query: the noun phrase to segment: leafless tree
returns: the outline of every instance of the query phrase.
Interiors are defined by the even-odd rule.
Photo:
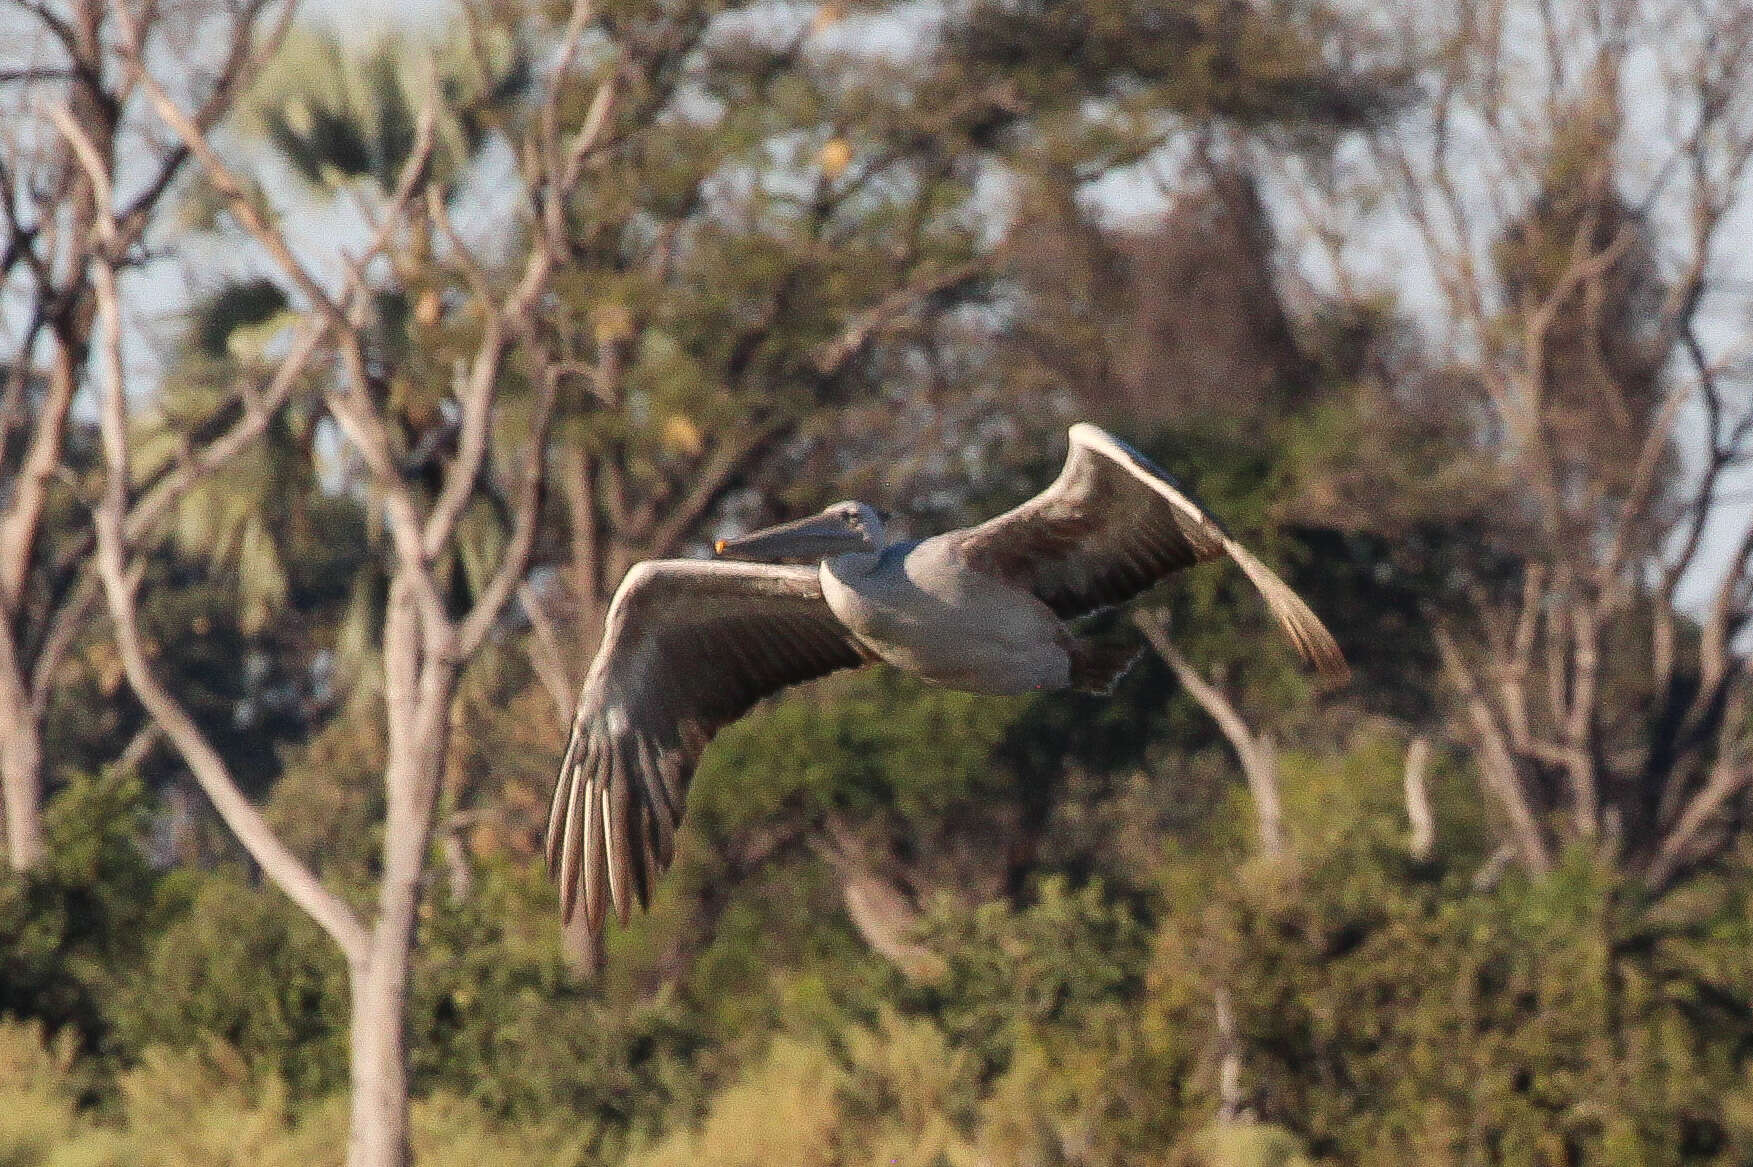
[[[1742,250],[1729,246],[1729,224],[1748,201],[1753,138],[1753,13],[1742,3],[1491,3],[1421,8],[1405,25],[1406,42],[1427,53],[1429,106],[1374,137],[1374,164],[1421,249],[1425,271],[1448,309],[1441,358],[1476,372],[1477,395],[1451,403],[1470,418],[1477,449],[1506,485],[1491,521],[1520,566],[1495,575],[1481,567],[1431,610],[1437,646],[1488,793],[1519,863],[1535,873],[1551,868],[1561,847],[1580,842],[1641,873],[1655,889],[1717,852],[1742,820],[1753,768],[1748,658],[1735,639],[1753,614],[1753,531],[1728,491],[1736,470],[1753,460],[1753,385]],[[1706,579],[1710,550],[1729,548],[1716,579]]]
[[[421,120],[415,145],[363,248],[345,259],[343,286],[331,289],[316,273],[326,256],[304,254],[260,207],[209,139],[210,120],[188,109],[151,73],[143,23],[122,5],[114,10],[116,42],[129,80],[303,302],[304,316],[270,387],[239,390],[243,414],[258,426],[274,413],[306,367],[319,368],[320,402],[362,467],[364,485],[388,517],[391,580],[382,618],[386,812],[374,913],[361,914],[279,840],[238,786],[230,768],[156,671],[141,632],[137,594],[143,560],[163,534],[150,523],[129,521],[141,504],[129,468],[128,419],[130,400],[122,358],[123,299],[119,270],[125,257],[126,221],[113,195],[102,151],[80,119],[64,109],[56,115],[63,136],[77,154],[92,192],[92,284],[99,317],[105,490],[96,514],[97,566],[129,685],[240,842],[269,879],[322,927],[347,958],[351,990],[351,1165],[401,1164],[407,1161],[408,1066],[404,1018],[415,926],[461,671],[497,626],[523,579],[536,537],[556,380],[537,371],[514,424],[504,416],[511,354],[528,339],[528,309],[550,286],[556,259],[549,235],[535,232],[522,265],[502,275],[476,259],[458,237],[428,180],[436,123],[430,104]],[[372,263],[423,215],[437,226],[466,288],[480,329],[472,353],[447,391],[455,413],[454,449],[436,483],[420,491],[396,449],[379,354],[369,349]],[[527,180],[547,198],[565,199],[598,139],[617,81],[612,73],[575,127],[562,131],[553,87],[541,112],[545,140],[531,143]],[[459,611],[440,570],[466,508],[490,482],[500,488],[511,518],[497,566]],[[566,74],[589,4],[579,3],[553,75]]]
[[[111,5],[94,0],[63,5],[17,4],[4,17],[0,71],[0,302],[9,334],[0,362],[0,784],[4,792],[7,860],[17,870],[42,859],[43,726],[56,673],[97,606],[91,531],[83,522],[69,445],[76,401],[87,382],[87,362],[97,310],[92,268],[100,251],[117,270],[138,270],[156,256],[170,190],[190,159],[187,145],[153,132],[132,75],[115,48]],[[184,5],[173,14],[151,5],[136,27],[142,44],[184,56],[194,82],[189,120],[204,132],[222,119],[278,44],[293,8],[276,0]],[[134,532],[151,528],[206,469],[222,462],[253,434],[260,420],[247,414],[213,432],[139,492],[125,520]],[[45,111],[58,108],[80,131],[91,164],[80,166],[67,137],[55,129]],[[113,201],[99,210],[99,181]]]

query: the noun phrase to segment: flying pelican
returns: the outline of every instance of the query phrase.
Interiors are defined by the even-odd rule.
[[[547,832],[547,862],[559,883],[564,917],[570,921],[581,897],[590,930],[598,933],[610,905],[624,925],[635,900],[643,907],[671,859],[692,772],[712,736],[763,698],[792,684],[881,660],[945,687],[999,695],[1069,687],[1104,693],[1138,655],[1079,635],[1063,621],[1125,602],[1177,570],[1226,555],[1239,564],[1304,659],[1331,680],[1347,675],[1343,656],[1324,625],[1276,574],[1228,535],[1220,523],[1169,476],[1130,446],[1090,423],[1072,425],[1067,460],[1058,478],[1035,498],[982,524],[915,542],[888,543],[879,513],[861,501],[840,502],[812,516],[714,544],[719,560],[651,560],[628,572],[610,604],[604,638],[582,689],[559,771]]]

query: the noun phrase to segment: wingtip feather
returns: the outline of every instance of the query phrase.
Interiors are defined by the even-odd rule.
[[[583,861],[584,904],[588,928],[593,935],[601,935],[605,916],[606,886],[605,821],[604,806],[606,791],[600,778],[605,763],[601,757],[594,757],[583,801],[585,806]]]
[[[1225,548],[1261,593],[1275,617],[1304,660],[1312,666],[1327,685],[1336,687],[1349,680],[1350,670],[1337,643],[1322,621],[1281,578],[1250,552],[1232,539],[1225,539]]]
[[[558,770],[545,839],[545,857],[547,869],[551,877],[555,872],[560,852],[566,810],[570,805],[578,754],[583,738],[580,719],[575,716],[571,725],[567,741]]]
[[[1089,445],[1098,443],[1108,440],[1112,440],[1110,435],[1100,427],[1088,421],[1079,421],[1069,426],[1068,437],[1071,443]]]
[[[630,922],[635,907],[647,911],[660,875],[673,860],[674,826],[669,803],[686,783],[684,750],[668,750],[636,736],[617,738],[589,732],[589,725],[576,725],[569,739],[550,812],[545,851],[549,872],[558,885],[562,922],[569,924],[582,908],[590,932],[600,935],[611,913],[624,926]]]
[[[559,879],[563,923],[569,923],[575,912],[579,890],[581,853],[583,849],[585,825],[583,807],[591,759],[588,751],[582,765],[575,758],[563,775],[562,780],[568,792],[565,817],[559,836]]]
[[[633,881],[629,850],[636,845],[631,826],[632,799],[629,743],[623,741],[615,744],[611,751],[604,825],[607,856],[607,871],[611,903],[619,923],[625,928],[630,918]]]

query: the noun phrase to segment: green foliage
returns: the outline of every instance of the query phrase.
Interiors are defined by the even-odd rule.
[[[435,889],[423,917],[411,1020],[417,1091],[415,1139],[431,1162],[584,1163],[1039,1163],[1245,1165],[1555,1162],[1729,1165],[1753,1146],[1752,1025],[1740,988],[1753,980],[1753,894],[1740,868],[1651,904],[1584,853],[1570,855],[1552,879],[1471,887],[1491,838],[1466,799],[1466,777],[1441,758],[1429,777],[1445,847],[1430,865],[1407,860],[1396,802],[1399,753],[1388,739],[1366,738],[1342,756],[1284,755],[1285,806],[1295,855],[1280,864],[1241,863],[1237,801],[1214,802],[1157,861],[1153,895],[1043,877],[1025,903],[933,901],[916,936],[941,961],[936,978],[909,983],[850,940],[823,864],[800,859],[736,889],[715,937],[680,986],[654,996],[580,983],[562,966],[548,888],[531,865],[483,863],[463,899]],[[11,930],[8,977],[36,988],[11,1009],[36,1020],[0,1024],[0,1152],[17,1164],[338,1162],[345,978],[327,942],[282,899],[223,875],[153,877],[128,839],[141,799],[137,784],[109,778],[68,790],[53,816],[62,860],[39,884],[80,909]],[[1233,1007],[1246,1124],[1216,1124],[1217,990]]]
[[[119,1128],[125,1149],[123,1161],[158,1167],[288,1167],[339,1160],[344,1126],[333,1122],[334,1115],[316,1115],[304,1122],[289,1104],[287,1090],[277,1078],[249,1066],[237,1051],[218,1043],[193,1052],[146,1051],[140,1065],[122,1077],[119,1121],[111,1129]]]
[[[1313,1167],[1313,1161],[1304,1153],[1300,1140],[1282,1128],[1251,1122],[1215,1124],[1194,1137],[1189,1148],[1174,1160],[1176,1167]]]
[[[129,775],[109,774],[72,781],[51,803],[44,818],[50,846],[47,864],[23,876],[0,882],[0,1017],[32,1019],[61,1042],[91,1053],[112,1050],[115,1002],[134,980],[144,950],[160,921],[153,898],[157,880],[138,847],[146,799],[138,782]]]
[[[1510,1162],[1730,1163],[1744,1127],[1749,1021],[1732,988],[1749,977],[1745,874],[1652,909],[1581,854],[1546,883],[1511,879],[1489,894],[1470,886],[1490,839],[1467,798],[1466,777],[1439,765],[1430,777],[1446,845],[1435,867],[1410,863],[1396,806],[1398,751],[1369,739],[1340,759],[1285,758],[1286,803],[1299,859],[1231,874],[1236,840],[1217,826],[1165,859],[1162,897],[1150,921],[1094,884],[1074,893],[1049,880],[1030,907],[937,905],[920,937],[944,960],[944,975],[923,985],[867,978],[838,963],[849,993],[825,1008],[818,992],[786,993],[769,1023],[785,1035],[707,1105],[705,1116],[635,1162],[742,1162],[738,1149],[781,1137],[798,1162],[865,1163],[885,1124],[949,1132],[936,1146],[950,1163],[970,1148],[1005,1162],[1244,1164],[1464,1162],[1495,1154]],[[858,1094],[855,1051],[894,1017],[934,1052],[906,1076],[936,1099],[925,1119],[897,1096]],[[1212,1127],[1217,1091],[1213,993],[1222,987],[1236,1010],[1243,1096],[1259,1122]],[[774,952],[760,930],[734,942]],[[1232,802],[1212,812],[1218,820],[1247,812]]]
[[[44,1167],[69,1161],[63,1151],[82,1125],[77,1111],[81,1091],[75,1072],[75,1050],[70,1031],[53,1041],[45,1041],[41,1024],[0,1020],[0,1163],[8,1167]]]
[[[173,531],[176,549],[190,562],[205,561],[216,581],[231,585],[240,629],[255,637],[289,606],[313,616],[343,593],[367,556],[364,525],[358,505],[313,481],[319,418],[306,404],[276,412],[261,439],[245,447],[183,496],[176,505]],[[247,284],[217,292],[196,324],[198,346],[209,343],[205,331],[226,325],[223,356],[208,356],[199,346],[177,362],[155,409],[137,419],[131,456],[137,477],[148,482],[168,472],[185,454],[189,444],[234,419],[238,409],[232,401],[235,380],[261,376],[260,362],[251,351],[284,330],[285,314],[276,310],[254,328],[246,328],[233,316],[262,310],[260,285]]]
[[[707,1031],[734,1056],[749,1053],[752,1040],[788,1020],[831,1030],[873,998],[891,992],[897,972],[870,954],[849,925],[836,882],[825,864],[807,861],[767,863],[759,874],[735,879],[736,892],[721,909],[708,942],[699,944],[682,990],[705,1019]],[[682,904],[725,892],[727,865],[699,860],[680,872],[675,895]]]
[[[1629,943],[1637,919],[1613,877],[1580,853],[1550,882],[1509,882],[1496,895],[1474,895],[1460,878],[1407,883],[1350,851],[1306,864],[1289,887],[1258,880],[1215,908],[1206,940],[1213,975],[1237,1001],[1253,1095],[1261,1112],[1306,1136],[1312,1146],[1362,1163],[1464,1163],[1491,1152],[1513,1161],[1632,1163],[1714,1162],[1726,1143],[1721,1099],[1737,1080],[1740,1056],[1730,1051],[1749,1034],[1747,1018],[1721,1016],[1710,1003],[1723,986],[1675,981]],[[1742,1037],[1725,1045],[1689,1020],[1707,1013]]]
[[[267,138],[299,177],[318,189],[332,191],[350,181],[365,180],[388,193],[414,150],[420,113],[430,94],[437,121],[435,167],[440,186],[454,185],[508,104],[527,88],[532,71],[527,48],[501,29],[481,30],[466,40],[448,37],[428,45],[390,35],[363,49],[350,48],[334,35],[301,29],[291,35],[252,94],[244,127]]]
[[[166,889],[166,899],[179,904],[173,921],[157,934],[118,1023],[130,1046],[137,1050],[155,1046],[198,1050],[210,1045],[236,1049],[252,1072],[283,1083],[307,1098],[340,1088],[346,1082],[346,969],[334,946],[316,925],[273,893],[223,874],[198,876],[189,873],[176,878]]]
[[[1097,1161],[1124,1154],[1127,1148],[1155,1148],[1184,1121],[1185,1086],[1197,1049],[1169,1027],[1150,1031],[1138,1025],[1139,1009],[1154,997],[1148,979],[1150,936],[1129,905],[1108,899],[1098,884],[1069,893],[1058,880],[1047,880],[1033,905],[1019,911],[988,903],[969,913],[938,913],[923,929],[946,962],[946,976],[903,993],[903,1001],[933,1018],[974,1074],[976,1143],[987,1156],[1010,1162],[1057,1162],[1080,1146]]]
[[[197,353],[215,360],[237,355],[236,346],[254,330],[275,321],[288,307],[289,301],[284,291],[270,279],[259,277],[211,293],[191,310],[191,340]]]
[[[700,1091],[690,1064],[704,1042],[695,1016],[667,995],[614,1007],[564,964],[546,878],[534,869],[493,866],[481,872],[473,894],[463,901],[437,895],[423,912],[411,1010],[415,1077],[420,1088],[464,1099],[488,1114],[539,1127],[551,1115],[565,1114],[573,1143],[596,1160],[610,1159],[633,1138],[653,1131],[663,1114],[694,1103]]]
[[[1142,987],[1148,952],[1145,930],[1123,905],[1108,901],[1098,884],[1071,893],[1059,879],[1049,879],[1040,887],[1037,901],[1020,912],[992,902],[967,912],[944,901],[922,927],[922,939],[945,957],[946,974],[919,987],[911,1004],[938,1019],[958,1047],[972,1052],[987,1073],[1004,1071],[1019,1046],[1044,1035],[1086,1033],[1101,1025],[1100,1014],[1124,1008]]]
[[[122,1076],[115,1113],[99,1119],[77,1108],[78,1071],[68,1042],[45,1043],[37,1027],[0,1021],[0,1165],[20,1167],[339,1167],[344,1158],[347,1120],[344,1096],[294,1106],[280,1081],[247,1066],[237,1050],[213,1044],[197,1054],[150,1049],[139,1066]],[[505,1124],[457,1097],[441,1094],[420,1100],[412,1109],[411,1138],[419,1162],[437,1167],[475,1167],[480,1163],[537,1164],[581,1162],[577,1141],[565,1117]]]
[[[965,1058],[932,1023],[884,1012],[874,1026],[849,1028],[838,1045],[779,1036],[745,1075],[716,1095],[699,1126],[679,1131],[649,1150],[627,1158],[628,1167],[751,1167],[771,1163],[822,1164],[865,1163],[970,1166],[979,1161],[966,1132],[971,1123],[973,1095]]]
[[[864,816],[883,809],[908,818],[942,812],[956,801],[991,792],[1003,783],[990,764],[992,749],[1026,705],[929,687],[891,670],[871,670],[825,683],[820,694],[778,702],[724,731],[703,763],[690,799],[690,821],[708,833],[743,829],[784,812],[801,812],[807,817],[832,809]]]
[[[1347,28],[1326,5],[1310,3],[1282,4],[1254,10],[1201,1],[1168,9],[1131,0],[1028,3],[988,0],[968,7],[965,22],[953,27],[952,51],[974,79],[1001,77],[1021,86],[1024,97],[1056,113],[1084,104],[1083,116],[1120,139],[1129,115],[1146,124],[1132,133],[1148,133],[1146,114],[1219,115],[1242,124],[1279,130],[1356,125],[1379,117],[1396,106],[1401,78],[1393,72],[1355,69],[1345,58]],[[1091,143],[1083,142],[1079,153],[1094,153]]]
[[[640,1167],[680,1167],[691,1164],[749,1167],[778,1162],[825,1166],[834,1162],[833,1150],[841,1116],[835,1091],[845,1076],[829,1053],[818,1045],[780,1039],[744,1079],[728,1087],[716,1098],[698,1132],[685,1131],[672,1136],[653,1150],[631,1158],[628,1163]]]
[[[413,1073],[418,1091],[439,1101],[435,1113],[463,1126],[505,1122],[534,1132],[549,1131],[551,1115],[568,1115],[565,1144],[596,1158],[610,1157],[675,1107],[691,1104],[701,1091],[689,1067],[703,1040],[691,1013],[668,999],[614,1008],[564,966],[546,880],[533,869],[490,867],[479,873],[472,896],[460,901],[438,894],[423,908],[409,1017]],[[204,1063],[243,1096],[265,1100],[262,1121],[285,1121],[346,1087],[347,982],[345,967],[328,938],[278,895],[223,875],[178,874],[168,879],[162,897],[170,923],[157,929],[151,949],[115,1008],[115,1025],[125,1049],[144,1052],[146,1074],[172,1054]],[[142,1104],[226,1107],[202,1084],[179,1103],[159,1084],[142,1087]]]

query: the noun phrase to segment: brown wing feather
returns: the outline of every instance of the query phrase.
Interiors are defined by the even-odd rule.
[[[1065,619],[1126,602],[1177,570],[1229,555],[1259,590],[1300,654],[1329,679],[1343,679],[1348,671],[1339,648],[1323,624],[1287,584],[1230,536],[1218,520],[1173,478],[1127,444],[1086,422],[1071,427],[1068,457],[1059,477],[1045,491],[1010,511],[955,536],[959,551],[971,568],[1025,587]]]
[[[670,865],[691,777],[703,750],[714,734],[764,697],[794,684],[866,662],[870,656],[834,616],[822,596],[816,569],[714,561],[671,560],[641,563],[625,578],[611,605],[604,638],[580,696],[554,793],[547,834],[547,864],[560,885],[563,915],[569,920],[581,901],[592,932],[599,932],[609,909],[625,924],[634,902],[647,906],[656,878]]]

